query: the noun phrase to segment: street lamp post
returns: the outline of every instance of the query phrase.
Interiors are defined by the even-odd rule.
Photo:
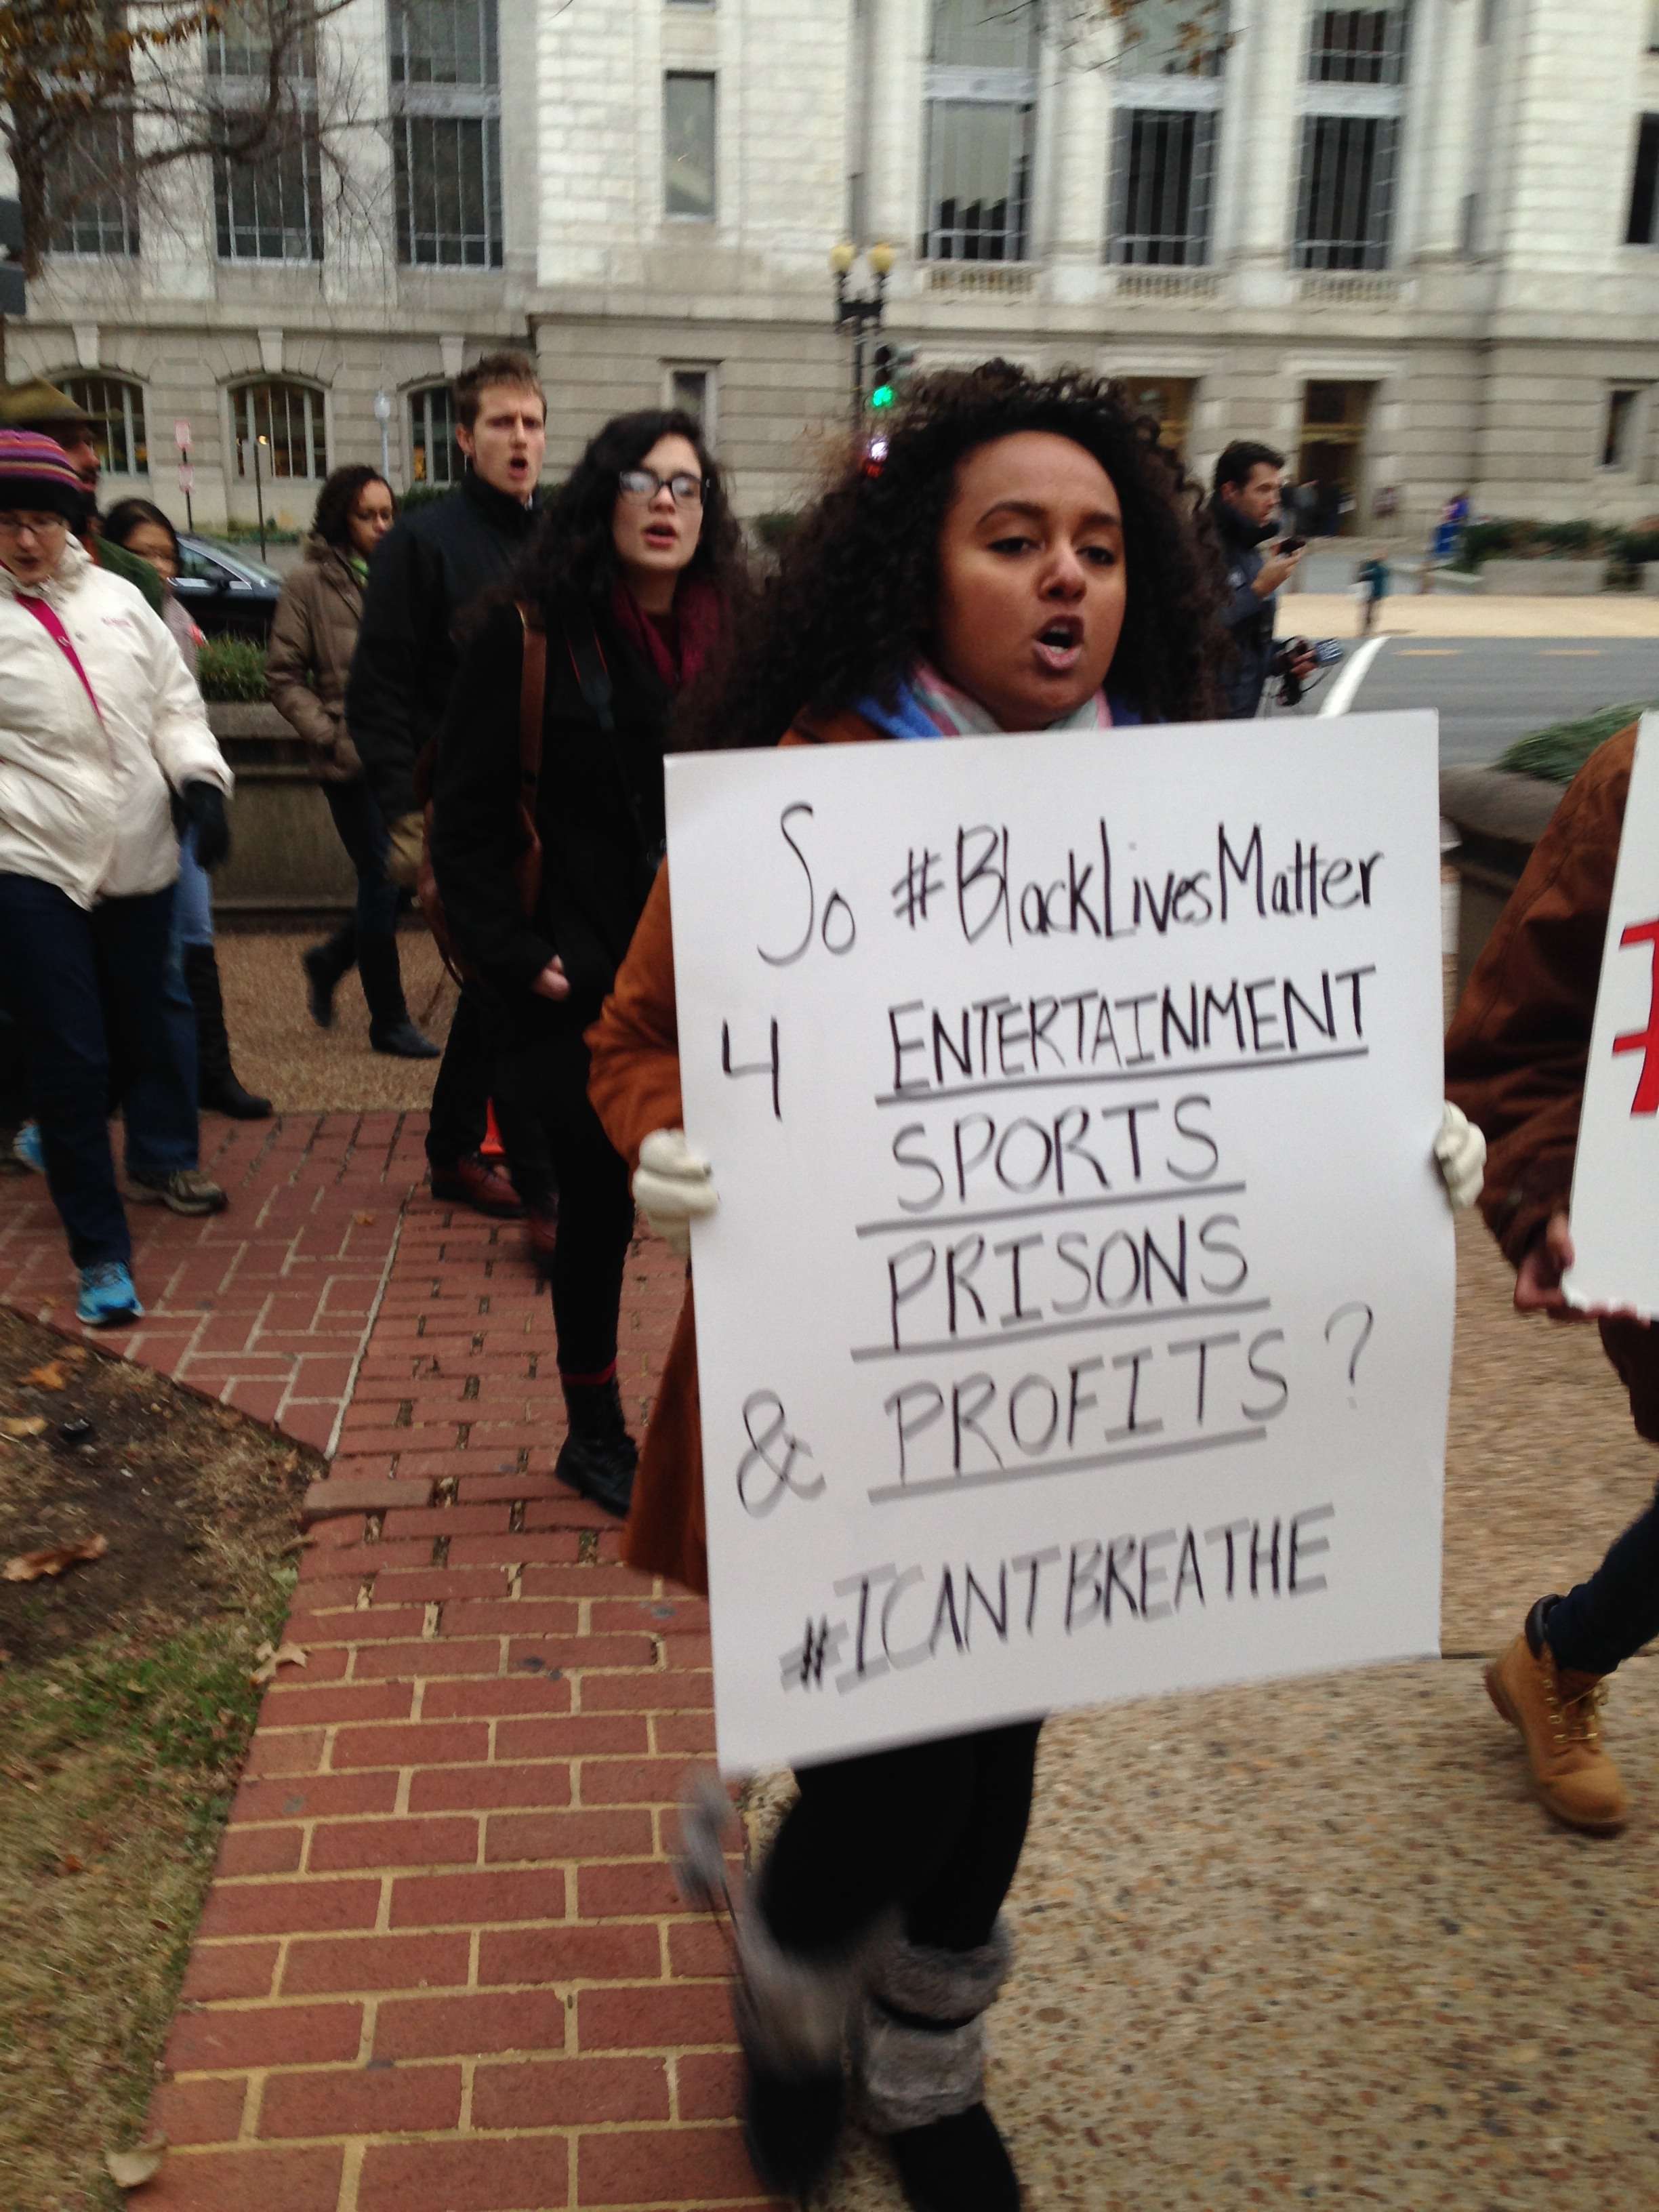
[[[267,436],[259,433],[253,440],[254,475],[261,562],[266,559],[266,526],[263,499],[263,486],[261,464],[262,451],[267,445]]]
[[[382,387],[375,394],[373,404],[374,412],[380,426],[381,459],[381,476],[389,483],[390,479],[389,459],[389,425],[392,410],[391,398]]]
[[[895,261],[894,249],[884,241],[868,248],[867,259],[875,279],[873,293],[850,296],[847,283],[858,258],[858,251],[850,241],[842,240],[831,250],[830,261],[836,284],[836,328],[851,325],[854,332],[853,369],[853,419],[855,426],[861,421],[865,402],[865,338],[866,331],[881,329],[886,281]]]

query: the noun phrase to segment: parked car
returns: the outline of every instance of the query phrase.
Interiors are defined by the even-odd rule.
[[[276,572],[246,553],[196,536],[180,534],[181,571],[173,586],[179,599],[205,636],[247,636],[264,643],[268,638],[283,580]]]

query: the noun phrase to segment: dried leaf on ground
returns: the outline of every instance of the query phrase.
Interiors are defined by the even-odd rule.
[[[0,1435],[16,1439],[33,1437],[44,1434],[49,1424],[43,1416],[11,1416],[0,1419]]]
[[[117,2185],[126,2190],[140,2189],[155,2178],[164,2161],[167,2142],[165,2134],[158,2133],[132,2150],[120,2153],[106,2152],[105,2166]]]
[[[361,1212],[354,1214],[354,1221],[356,1225],[365,1226],[373,1224],[376,1217],[372,1212]]]
[[[26,1384],[54,1392],[64,1390],[68,1385],[62,1362],[54,1360],[31,1369],[23,1378]]]
[[[307,1666],[309,1656],[304,1648],[286,1641],[274,1647],[268,1642],[261,1643],[254,1655],[258,1663],[250,1678],[256,1685],[264,1685],[273,1680],[279,1668],[285,1665]]]
[[[60,1576],[70,1567],[100,1559],[108,1549],[107,1539],[100,1534],[76,1543],[69,1543],[12,1557],[0,1570],[0,1578],[9,1582],[29,1582]]]

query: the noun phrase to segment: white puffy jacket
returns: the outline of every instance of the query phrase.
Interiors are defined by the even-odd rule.
[[[132,585],[96,567],[73,538],[41,592],[72,641],[101,711],[95,713],[68,657],[40,619],[19,604],[16,580],[0,567],[0,871],[50,882],[88,909],[100,899],[155,893],[177,878],[179,853],[168,796],[191,781],[209,781],[228,795],[234,780],[208,725],[203,702],[172,635]]]

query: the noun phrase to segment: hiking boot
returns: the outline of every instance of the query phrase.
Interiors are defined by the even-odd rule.
[[[615,1376],[604,1382],[580,1382],[561,1376],[568,1419],[568,1433],[554,1467],[555,1476],[616,1517],[625,1518],[629,1510],[637,1460],[637,1446],[627,1430]]]
[[[490,1218],[515,1220],[523,1218],[525,1208],[507,1174],[476,1154],[460,1158],[446,1169],[430,1168],[429,1184],[433,1198],[442,1201],[465,1205]]]
[[[228,1204],[227,1192],[198,1169],[152,1170],[128,1168],[128,1181],[132,1187],[131,1195],[140,1203],[160,1203],[181,1216],[204,1216],[224,1211]]]
[[[80,1269],[76,1315],[83,1323],[96,1328],[123,1326],[143,1315],[128,1267],[118,1261],[105,1261]]]
[[[1531,1609],[1522,1633],[1485,1670],[1486,1685],[1495,1708],[1520,1732],[1535,1788],[1547,1809],[1566,1825],[1592,1832],[1612,1833],[1622,1827],[1627,1816],[1628,1800],[1616,1768],[1601,1743],[1599,1717],[1604,1677],[1559,1668],[1546,1640],[1544,1625],[1551,1599],[1543,1599]]]

